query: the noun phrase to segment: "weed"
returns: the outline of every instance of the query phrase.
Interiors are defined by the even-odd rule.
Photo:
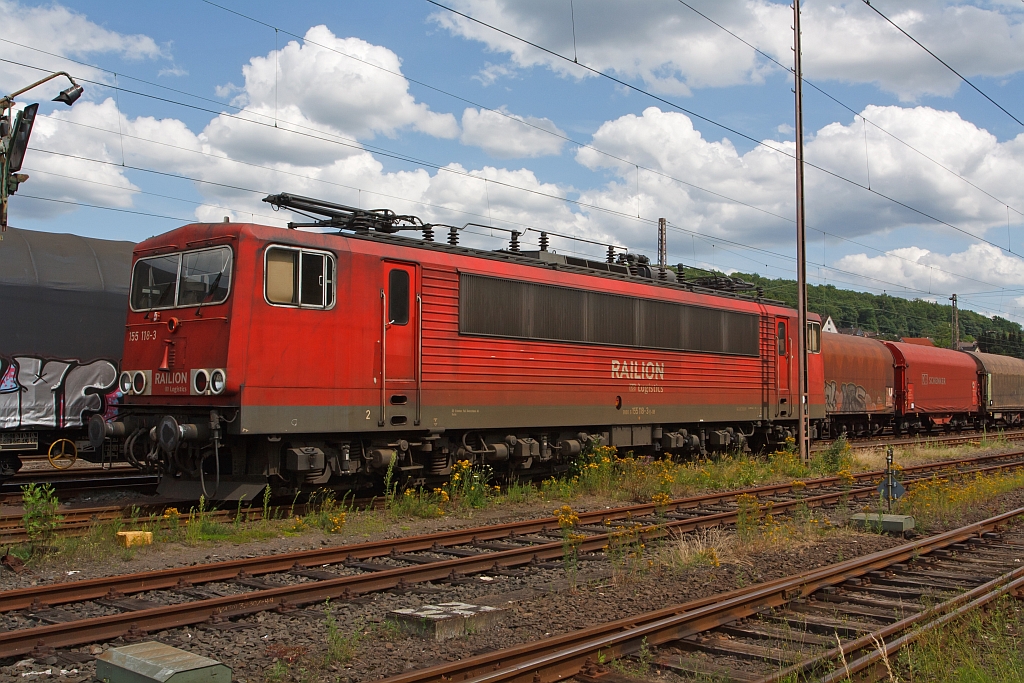
[[[998,473],[978,473],[973,477],[957,480],[937,476],[925,481],[917,481],[894,506],[894,512],[913,515],[918,522],[926,527],[938,525],[958,524],[967,512],[1003,494],[1024,487],[1024,472]]]
[[[392,499],[389,512],[394,516],[401,517],[434,518],[444,515],[444,506],[450,502],[450,496],[445,489],[437,488],[430,492],[420,488],[415,489],[406,489],[403,494]]]
[[[344,664],[352,660],[357,650],[359,643],[362,638],[362,629],[358,628],[348,635],[341,631],[333,614],[328,599],[324,608],[326,630],[325,639],[326,646],[325,659],[325,664],[330,665],[335,663]]]
[[[740,494],[737,498],[737,533],[743,539],[749,539],[757,530],[761,511],[758,502],[757,496],[749,494]]]
[[[448,496],[448,505],[453,508],[467,510],[484,507],[488,501],[488,497],[492,490],[488,485],[493,473],[489,465],[475,465],[465,460],[459,460],[454,465],[448,482],[444,485],[443,490]]]
[[[63,518],[58,512],[59,502],[53,489],[49,484],[43,484],[29,483],[21,487],[23,506],[23,524],[30,539],[34,543],[45,542],[52,539]]]
[[[200,496],[198,508],[194,507],[190,509],[188,519],[185,526],[184,541],[190,545],[195,545],[203,541],[216,540],[224,540],[230,536],[224,525],[214,522],[210,517],[210,510],[206,510],[206,503],[205,496]]]
[[[307,513],[303,521],[305,525],[317,528],[326,533],[331,534],[340,533],[346,524],[348,514],[351,510],[351,506],[346,507],[345,503],[347,492],[340,503],[336,499],[336,493],[332,490],[324,488],[311,494],[307,509]]]
[[[533,502],[538,496],[538,490],[529,482],[524,482],[518,479],[513,478],[508,484],[503,492],[505,501],[512,504]],[[502,493],[499,489],[495,493]]]
[[[264,672],[265,680],[271,683],[277,683],[283,681],[289,670],[289,666],[284,659],[279,659],[275,662]]]
[[[660,553],[661,562],[672,570],[683,571],[700,566],[719,567],[723,559],[730,554],[732,543],[731,537],[721,527],[706,527],[693,532],[678,534]]]
[[[615,582],[624,582],[639,576],[647,569],[653,565],[652,561],[645,558],[646,544],[642,535],[644,529],[641,525],[627,520],[625,524],[615,526],[609,534],[608,543],[605,547],[605,551],[612,567],[612,577]]]
[[[233,525],[235,533],[238,533],[241,525],[242,519],[241,506],[242,508],[242,502],[245,496],[244,497],[244,493],[239,499],[237,504],[235,516],[233,520]]]
[[[641,645],[634,658],[633,661],[623,659],[617,660],[612,663],[612,667],[622,673],[635,678],[646,678],[649,676],[654,659],[654,654],[645,636],[641,641]]]
[[[810,467],[813,472],[825,475],[835,474],[844,469],[849,469],[853,463],[853,459],[851,447],[844,435],[840,435],[825,449],[813,455],[810,462]]]
[[[641,646],[637,654],[637,669],[635,673],[639,676],[646,677],[650,670],[654,657],[652,649],[650,648],[646,637],[641,640]]]
[[[269,484],[263,489],[262,509],[261,518],[264,528],[269,524],[271,513],[270,509],[271,491]]]
[[[576,533],[575,528],[579,521],[579,515],[568,505],[564,505],[553,512],[558,518],[558,523],[561,531],[563,543],[563,562],[570,591],[576,593],[576,580],[578,572],[578,557],[579,545],[587,536]]]
[[[892,663],[901,680],[946,683],[963,682],[1024,683],[1024,604],[1019,600],[1004,597],[984,610],[974,611],[964,618],[928,632],[913,646],[900,652]]]
[[[397,483],[394,482],[396,460],[393,456],[389,462],[385,473],[384,482],[385,509],[388,510],[392,507],[397,491]]]

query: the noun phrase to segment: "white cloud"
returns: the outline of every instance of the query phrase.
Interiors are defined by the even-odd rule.
[[[181,77],[189,75],[188,71],[180,67],[175,66],[171,67],[162,69],[158,71],[158,76],[166,76]]]
[[[467,145],[478,146],[494,158],[521,158],[560,154],[565,141],[557,136],[566,136],[550,119],[515,115],[502,108],[500,114],[494,111],[466,108],[463,113],[461,142]]]
[[[794,216],[793,159],[761,146],[741,155],[728,140],[705,140],[687,116],[650,107],[641,116],[629,115],[604,123],[593,136],[594,146],[640,165],[788,218]],[[1001,144],[994,136],[953,114],[928,108],[867,107],[864,115],[1014,207],[1024,206],[1024,189],[1013,180],[1024,173],[1024,135]],[[887,136],[869,128],[868,145],[872,188],[908,204],[925,209],[943,220],[979,235],[1006,225],[1006,207]],[[643,170],[639,175],[640,205],[645,216],[659,215],[706,234],[763,246],[789,243],[793,224]],[[810,167],[806,170],[808,223],[847,237],[878,233],[909,225],[924,225],[939,231],[950,231],[921,216]],[[867,185],[863,124],[857,119],[848,124],[834,123],[820,129],[806,145],[807,161]],[[637,167],[582,147],[575,158],[590,169],[608,169],[617,176],[610,184],[584,192],[588,201],[634,213],[637,206]],[[793,154],[793,143],[766,141],[772,146]],[[594,220],[605,221],[595,212]]]
[[[478,81],[484,86],[488,86],[503,78],[515,78],[517,75],[517,70],[514,65],[500,64],[493,64],[487,62],[484,68],[476,75],[471,78]]]
[[[833,79],[856,83],[874,83],[908,101],[925,94],[952,95],[961,84],[959,78],[868,8],[859,3],[812,2],[807,5],[808,10],[803,32],[806,75],[810,78]],[[965,76],[1006,76],[1024,69],[1024,53],[1019,47],[1024,36],[1024,6],[990,3],[985,7],[961,1],[911,0],[880,7],[887,16]],[[776,58],[784,53],[776,47]]]
[[[30,177],[30,181],[21,187],[21,193],[68,201],[76,201],[123,208],[132,206],[132,193],[139,189],[126,178],[121,168],[72,158],[76,156],[118,163],[121,159],[118,137],[100,131],[105,130],[117,130],[117,110],[112,98],[101,103],[79,102],[72,110],[59,110],[50,116],[38,116],[34,125],[29,150],[23,167]],[[20,215],[40,218],[73,211],[74,207],[66,204],[46,203],[36,201],[20,203],[16,194],[12,200]],[[35,151],[35,149],[57,151],[69,156],[58,156]],[[101,129],[85,128],[71,125],[62,121],[81,123]],[[91,182],[75,182],[76,177]]]
[[[408,91],[409,82],[401,76],[401,62],[397,55],[387,48],[371,44],[358,38],[337,38],[325,25],[311,27],[306,33],[304,42],[291,41],[286,46],[263,57],[254,57],[243,69],[245,80],[243,101],[250,107],[269,113],[284,105],[293,105],[311,122],[358,138],[371,138],[378,134],[394,137],[400,129],[411,128],[436,137],[453,138],[458,136],[458,126],[453,115],[432,112],[427,105],[416,101]]]
[[[168,58],[167,50],[159,46],[151,37],[140,34],[128,35],[108,30],[91,21],[84,15],[57,4],[34,6],[23,5],[15,0],[0,0],[0,17],[3,17],[3,36],[26,46],[40,46],[59,55],[81,58],[97,54],[113,53],[128,59],[145,59]],[[0,44],[0,57],[14,61],[35,65],[47,70],[58,71],[67,69],[67,61],[5,41]],[[0,62],[0,91],[11,92],[40,78],[39,71]],[[56,79],[30,94],[35,99],[51,98],[68,85],[66,81]],[[106,82],[108,76],[106,72],[76,64],[73,73],[87,79]]]
[[[687,94],[692,87],[724,86],[762,81],[764,70],[749,49],[732,49],[732,44],[719,38],[721,31],[675,3],[652,3],[639,0],[625,3],[614,0],[594,0],[575,8],[575,43],[580,63],[602,70],[614,70],[620,75],[639,78],[664,93]],[[554,3],[542,0],[458,0],[453,2],[454,8],[573,59],[573,31],[569,3]],[[435,21],[454,34],[482,42],[492,51],[509,55],[513,64],[521,68],[545,65],[561,74],[582,77],[589,75],[585,70],[497,32],[441,10],[433,15]],[[734,27],[738,30],[755,26],[759,17],[748,13],[742,24]],[[736,11],[737,19],[744,16]]]
[[[694,88],[762,83],[767,72],[777,69],[742,43],[680,4],[667,2],[592,0],[575,8],[575,49],[581,64],[638,80],[663,93],[686,95]],[[908,100],[924,94],[950,95],[960,86],[957,78],[862,3],[809,0],[802,5],[804,68],[806,77],[875,84]],[[885,8],[893,20],[968,76],[1005,76],[1024,69],[1024,53],[1018,47],[1024,40],[1024,7],[1010,3],[985,3],[980,7],[961,0],[908,0]],[[572,59],[574,52],[572,21],[567,4],[538,0],[453,0],[454,8]],[[788,66],[792,61],[792,13],[788,4],[764,0],[721,0],[697,5],[707,15]],[[484,43],[490,51],[509,55],[512,63],[522,68],[545,66],[561,74],[584,77],[588,74],[574,65],[500,33],[441,10],[431,17],[453,34]],[[501,74],[492,72],[480,75],[486,83]]]
[[[947,255],[916,247],[909,247],[892,250],[880,255],[872,256],[862,253],[844,256],[833,264],[835,268],[905,286],[911,289],[934,293],[991,290],[993,285],[1019,288],[1024,282],[1024,261],[988,244],[973,244],[964,251]],[[954,274],[966,274],[983,282],[972,281]]]

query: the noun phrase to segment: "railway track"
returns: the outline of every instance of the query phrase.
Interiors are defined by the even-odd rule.
[[[1021,508],[949,532],[815,570],[554,637],[414,671],[386,679],[384,683],[545,683],[572,677],[585,683],[599,681],[609,671],[600,663],[625,658],[650,648],[659,648],[656,665],[684,676],[741,681],[823,680],[842,681],[850,674],[869,671],[882,657],[873,651],[876,642],[883,643],[888,657],[923,633],[1007,594],[1024,595],[1024,537],[997,532],[1024,512]]]
[[[49,484],[60,497],[86,490],[128,489],[154,492],[159,480],[156,476],[142,474],[130,466],[96,467],[76,467],[65,470],[51,469],[37,469],[23,470],[0,484],[0,504],[15,504],[21,501],[21,486],[30,483]]]
[[[978,432],[907,437],[894,437],[892,434],[880,437],[861,437],[848,441],[851,448],[857,450],[862,450],[894,446],[915,446],[938,445],[950,446],[972,444],[978,444],[987,439],[1000,438],[1009,441],[1019,441],[1024,440],[1024,430],[1015,430],[1011,431],[1000,431],[996,433],[984,433]],[[815,443],[812,448],[812,452],[826,451],[833,441],[821,441]]]
[[[153,493],[160,480],[157,476],[142,474],[122,462],[111,467],[93,466],[77,467],[61,470],[43,466],[24,469],[12,477],[0,483],[0,505],[16,505],[20,503],[22,486],[29,483],[48,484],[53,487],[59,497],[66,497],[85,491],[128,489]],[[858,439],[849,442],[852,449],[870,449],[888,446],[943,445],[953,446],[981,442],[987,436],[978,432],[967,435],[948,435],[894,439],[890,437]],[[5,535],[5,530],[11,527],[0,518],[0,542],[18,542],[17,533],[12,536]],[[101,521],[116,519],[116,513],[111,510],[98,510],[88,513]],[[1024,430],[1009,432],[999,432],[1000,437],[1009,441],[1024,440]],[[819,442],[812,448],[813,452],[826,450],[831,442]],[[46,456],[25,456],[29,461],[46,463]],[[83,525],[71,524],[69,530],[77,528]]]
[[[69,535],[84,534],[97,524],[133,519],[147,521],[151,515],[162,515],[166,507],[180,505],[181,512],[187,514],[188,502],[175,503],[167,502],[157,506],[148,505],[132,506],[110,506],[68,509],[60,511],[62,518],[58,532]],[[916,476],[951,468],[952,470],[977,467],[987,463],[1020,461],[1024,463],[1024,451],[981,456],[923,464],[904,469],[904,476]],[[724,492],[674,501],[670,505],[692,505],[706,499],[710,505],[743,493],[751,493],[755,495],[771,495],[775,492],[788,490],[790,483],[747,490]],[[22,523],[21,515],[0,515],[0,544],[20,543],[29,540]],[[210,511],[210,520],[220,522],[233,522],[236,515],[236,509]],[[834,486],[839,483],[839,477],[826,477],[803,482],[809,487]],[[879,470],[853,474],[854,481],[870,481],[879,479],[885,473]],[[262,510],[256,506],[243,510],[247,520],[262,520]],[[295,509],[299,514],[305,514],[306,506],[296,504]],[[279,516],[284,507],[275,506],[273,516]],[[361,504],[369,505],[371,501],[367,500]]]
[[[538,519],[402,538],[134,574],[28,587],[0,593],[0,651],[11,656],[58,647],[66,647],[199,623],[222,624],[230,620],[266,610],[290,611],[330,599],[350,599],[364,594],[430,582],[456,582],[469,575],[519,573],[532,567],[562,567],[564,545],[556,517]],[[581,513],[574,531],[584,535],[576,546],[582,562],[604,561],[601,552],[624,525],[633,528],[644,542],[701,528],[735,523],[740,511],[735,501],[740,492],[756,496],[778,513],[878,496],[874,484],[844,486],[835,478],[795,486],[791,483],[677,500],[666,506],[647,504]],[[1019,459],[965,471],[995,471],[1024,465]]]

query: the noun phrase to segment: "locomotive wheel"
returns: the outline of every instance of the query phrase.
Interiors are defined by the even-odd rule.
[[[77,459],[77,448],[74,442],[65,438],[52,442],[48,451],[48,462],[56,469],[63,470],[73,466]]]

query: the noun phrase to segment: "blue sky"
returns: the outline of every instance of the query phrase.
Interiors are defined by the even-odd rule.
[[[424,1],[364,2],[222,3],[280,31],[198,0],[170,3],[0,1],[0,89],[10,93],[47,70],[64,69],[85,80],[86,95],[72,110],[46,101],[66,85],[54,82],[18,99],[44,102],[26,167],[32,178],[11,201],[11,224],[34,229],[137,241],[193,220],[235,219],[282,223],[259,199],[262,193],[289,191],[364,206],[386,206],[439,222],[529,226],[619,244],[653,255],[657,217],[670,220],[669,261],[792,277],[794,248],[792,160],[771,147],[792,151],[793,98],[791,76],[676,0],[564,0],[452,0],[451,7],[571,57],[574,33],[579,61],[768,145],[761,145],[460,18]],[[1024,312],[1024,185],[1024,129],[858,1],[809,0],[804,6],[805,76],[869,121],[805,88],[806,158],[836,175],[808,168],[809,273],[812,282],[938,299],[957,291],[967,307],[1021,321]],[[1024,3],[879,0],[872,3],[1023,121]],[[785,64],[791,60],[788,5],[767,0],[692,0],[691,5]],[[836,177],[867,185],[949,225],[942,225]],[[481,247],[500,248],[498,232],[468,237]],[[554,247],[598,254],[601,249],[555,239]],[[581,150],[563,137],[591,146]]]

